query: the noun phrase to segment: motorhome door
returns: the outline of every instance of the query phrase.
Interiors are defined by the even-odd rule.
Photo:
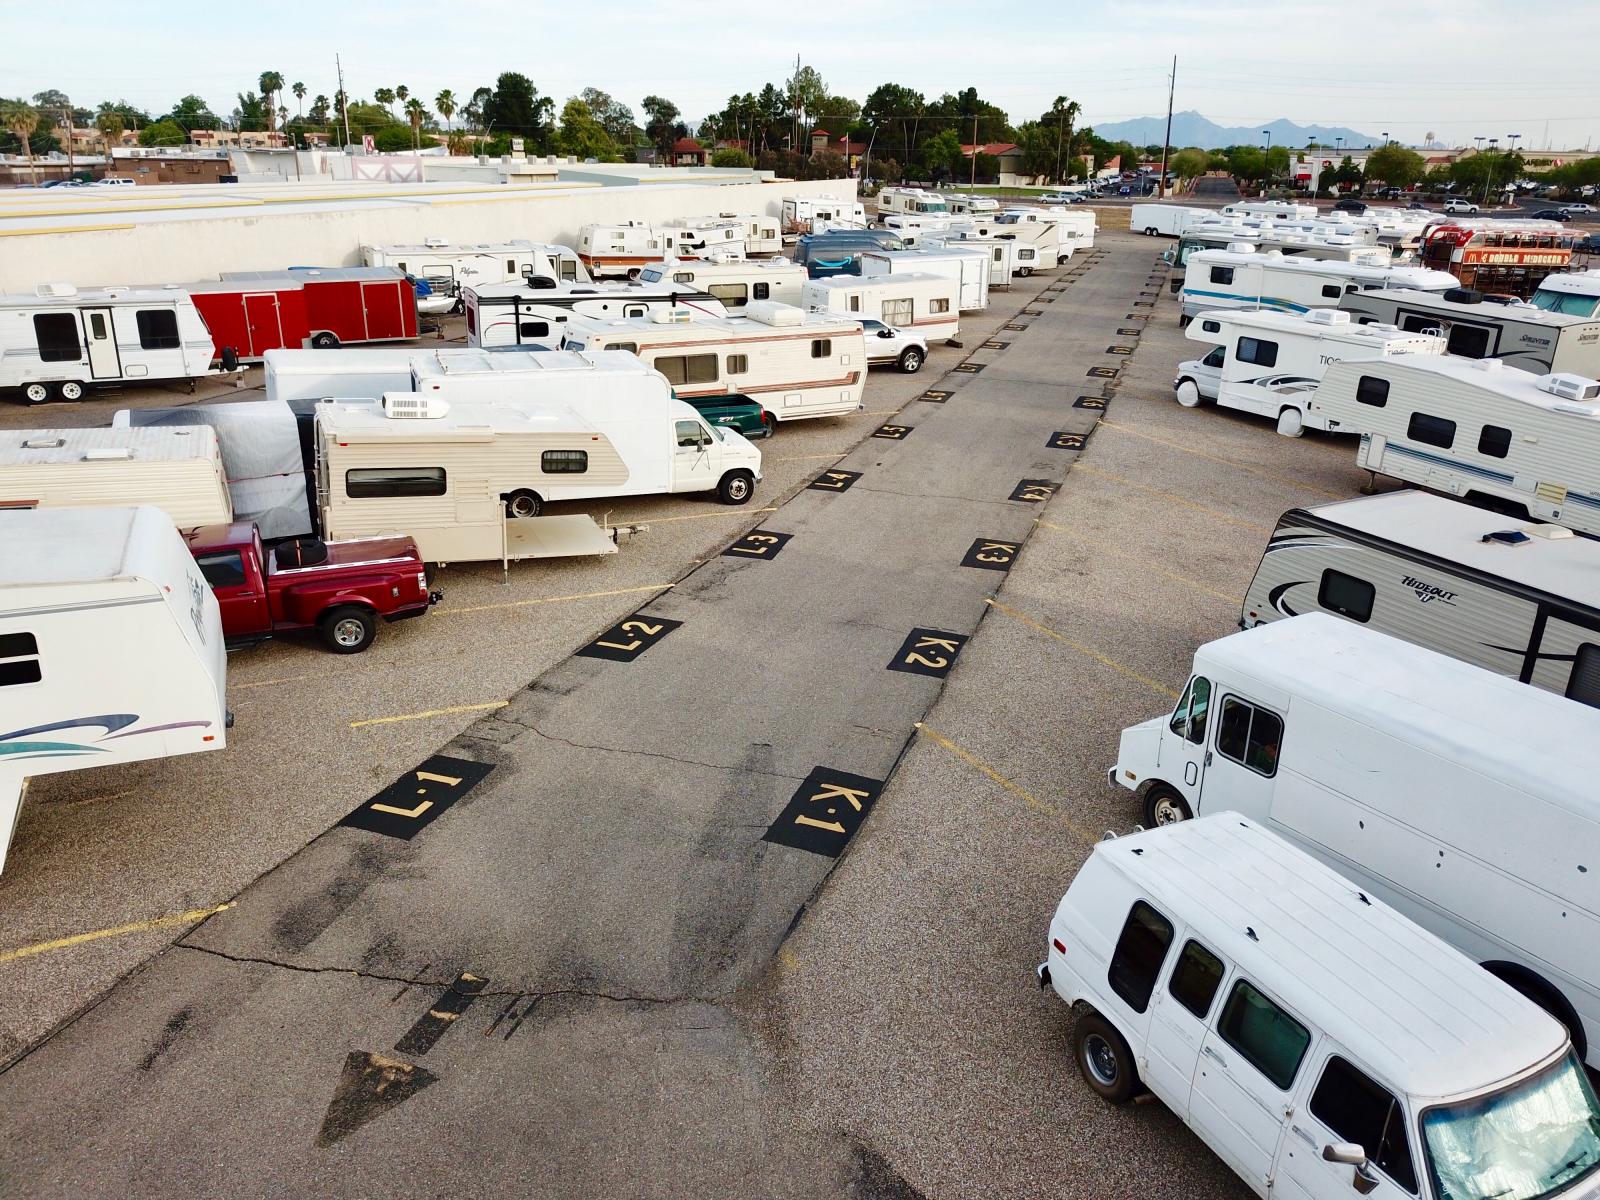
[[[712,449],[715,444],[711,431],[699,420],[676,420],[673,425],[674,441],[673,487],[675,491],[709,490],[715,483],[716,472],[712,457]]]
[[[88,308],[80,310],[83,318],[91,378],[118,378],[122,375],[113,322],[113,314],[111,308]]]

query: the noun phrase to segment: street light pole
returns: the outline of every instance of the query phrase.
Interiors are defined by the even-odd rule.
[[[1261,195],[1265,198],[1267,191],[1267,186],[1270,179],[1270,164],[1267,157],[1264,157],[1264,170]],[[1269,157],[1271,147],[1272,135],[1270,130],[1262,130],[1266,138],[1265,150]]]
[[[1497,151],[1498,138],[1488,138],[1490,157],[1487,161],[1483,191],[1480,203],[1486,205],[1489,186],[1495,168],[1495,164],[1493,156]]]

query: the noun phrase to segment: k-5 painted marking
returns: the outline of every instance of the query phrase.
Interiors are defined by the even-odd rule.
[[[383,790],[345,817],[339,824],[408,841],[448,809],[493,770],[493,764],[436,755]]]
[[[1081,395],[1073,402],[1073,407],[1078,408],[1096,410],[1103,410],[1107,408],[1108,401],[1103,397],[1088,395]]]
[[[936,678],[944,678],[952,668],[956,658],[967,639],[964,635],[926,628],[913,629],[887,667],[888,670],[924,675]]]
[[[763,840],[836,859],[865,819],[883,786],[883,782],[819,765],[808,775],[764,835]]]
[[[977,538],[962,559],[960,565],[981,569],[1004,571],[1009,570],[1021,548],[1021,543],[989,538]]]
[[[723,556],[764,560],[775,558],[793,536],[792,534],[759,529],[746,534],[723,551]]]
[[[830,470],[819,476],[807,485],[808,489],[835,492],[846,492],[860,477],[863,473],[838,470]]]
[[[596,658],[626,663],[632,662],[682,624],[682,622],[637,613],[602,633],[593,641],[576,652],[577,656]]]
[[[922,394],[918,399],[932,403],[942,403],[946,402],[952,393],[947,390],[933,389],[929,389]]]

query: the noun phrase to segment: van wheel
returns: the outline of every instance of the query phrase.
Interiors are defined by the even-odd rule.
[[[1280,412],[1277,422],[1277,431],[1280,435],[1288,437],[1300,437],[1304,430],[1303,413],[1296,407],[1286,407]]]
[[[1170,786],[1158,783],[1149,789],[1144,798],[1144,810],[1147,827],[1151,828],[1178,823],[1192,818],[1192,811],[1183,796]]]
[[[717,490],[718,498],[722,503],[730,505],[740,505],[748,502],[753,493],[754,479],[750,472],[742,470],[730,471],[722,477]]]
[[[912,347],[905,350],[901,355],[898,362],[899,370],[904,373],[916,373],[923,364],[923,353],[919,348]]]
[[[1193,380],[1185,378],[1179,382],[1175,390],[1175,395],[1178,403],[1182,406],[1188,408],[1197,407],[1201,402],[1202,398],[1197,385]]]
[[[1018,269],[1017,275],[1024,278],[1030,277],[1033,273],[1033,268],[1025,266]]]
[[[41,382],[33,382],[24,386],[22,390],[22,396],[24,403],[31,406],[46,403],[51,399],[51,389],[48,384]]]
[[[1079,1068],[1089,1086],[1104,1099],[1113,1104],[1124,1104],[1131,1100],[1138,1086],[1137,1072],[1132,1054],[1126,1042],[1113,1026],[1096,1012],[1088,1010],[1078,1019],[1074,1032],[1074,1049]]]
[[[333,608],[319,620],[319,630],[327,647],[335,653],[350,654],[361,652],[371,644],[377,634],[377,624],[374,613],[369,609],[354,604]]]
[[[538,516],[542,506],[541,498],[532,491],[522,489],[509,494],[505,499],[505,509],[507,517],[516,518],[529,518]]]
[[[84,385],[79,381],[68,380],[61,383],[58,387],[59,395],[62,400],[72,402],[81,400],[84,394]]]
[[[328,331],[322,331],[314,335],[311,339],[311,347],[322,349],[337,348],[340,343],[336,335]]]

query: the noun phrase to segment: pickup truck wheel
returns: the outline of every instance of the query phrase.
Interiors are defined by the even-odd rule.
[[[1186,800],[1174,789],[1167,785],[1159,783],[1150,788],[1144,797],[1144,810],[1147,827],[1151,828],[1178,823],[1192,818],[1192,813]]]
[[[771,438],[775,434],[777,426],[777,418],[770,412],[763,410],[761,419],[764,430],[762,438]]]
[[[377,624],[375,616],[371,610],[355,605],[347,605],[334,608],[324,615],[319,622],[319,630],[328,648],[336,653],[351,654],[363,651],[371,644],[377,634]]]
[[[748,502],[753,493],[754,479],[750,472],[742,470],[730,471],[722,477],[717,490],[718,498],[722,503],[730,505],[740,505]]]
[[[22,396],[24,403],[31,406],[46,403],[51,399],[51,386],[42,382],[33,382],[24,386],[22,390]]]
[[[910,347],[903,351],[898,361],[899,370],[904,373],[915,373],[923,366],[924,355],[920,348]]]
[[[1095,1011],[1089,1009],[1080,1016],[1075,1027],[1073,1040],[1075,1055],[1081,1072],[1092,1089],[1104,1099],[1113,1104],[1124,1104],[1132,1099],[1138,1086],[1138,1078],[1133,1056],[1126,1042],[1113,1026]]]
[[[84,394],[84,386],[80,381],[68,380],[58,385],[59,395],[62,400],[72,402],[81,400]]]
[[[1177,402],[1182,406],[1188,408],[1198,407],[1202,398],[1197,385],[1193,380],[1185,378],[1178,383],[1175,392]]]
[[[536,493],[524,489],[511,492],[505,499],[505,508],[507,516],[513,518],[530,518],[538,515],[542,507],[541,499]]]
[[[337,336],[330,331],[322,331],[311,337],[311,347],[322,349],[337,348],[340,344]]]

